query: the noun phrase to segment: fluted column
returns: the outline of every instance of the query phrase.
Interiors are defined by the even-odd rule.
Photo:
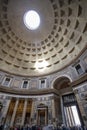
[[[48,121],[47,116],[47,109],[45,109],[45,125],[47,125],[47,119]]]
[[[17,109],[19,101],[19,99],[17,99],[15,105],[13,113],[11,120],[10,126],[12,127],[14,122]]]
[[[55,106],[54,99],[52,99],[52,117],[55,118]]]
[[[27,104],[27,100],[25,100],[24,105],[22,116],[22,119],[21,126],[25,125],[24,124],[26,114]]]
[[[62,120],[64,124],[66,124],[65,119],[64,111],[63,106],[64,108],[63,103],[62,96],[60,96],[61,109],[62,115]]]
[[[7,113],[9,108],[9,105],[11,101],[11,99],[10,99],[8,100],[7,101],[6,106],[3,107],[1,113],[2,111],[2,115],[0,115],[0,123],[4,123],[4,122],[6,118]],[[4,119],[4,120],[3,121],[3,119]]]
[[[32,105],[30,118],[31,119],[34,117],[34,111],[35,101],[33,99]],[[32,124],[33,123],[32,119],[30,122]]]
[[[38,110],[37,108],[36,115],[36,123],[38,126]]]

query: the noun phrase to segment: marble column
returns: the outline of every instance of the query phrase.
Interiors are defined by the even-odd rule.
[[[36,123],[38,126],[38,110],[37,108],[36,115]]]
[[[22,115],[22,119],[21,126],[25,125],[24,124],[26,114],[27,104],[27,99],[25,99],[23,111]]]
[[[66,124],[65,120],[64,109],[62,97],[61,95],[60,97],[61,108],[62,116],[62,121],[65,125]]]
[[[47,119],[48,121],[47,116],[47,109],[45,109],[45,125],[47,125]]]
[[[52,118],[55,119],[55,103],[53,98],[52,101]]]
[[[15,119],[16,112],[18,107],[19,99],[17,99],[15,105],[14,109],[11,120],[10,126],[12,127]]]
[[[2,112],[1,116],[0,117],[0,121],[1,123],[5,123],[6,116],[9,108],[9,105],[11,101],[11,99],[7,100],[8,99],[4,99],[6,100],[6,103],[4,107],[3,107],[1,112]],[[5,96],[5,98],[6,98],[6,97]]]
[[[32,105],[30,118],[31,119],[30,123],[30,124],[34,123],[34,119],[33,121],[32,118],[34,118],[35,108],[35,102],[36,101],[32,100]]]

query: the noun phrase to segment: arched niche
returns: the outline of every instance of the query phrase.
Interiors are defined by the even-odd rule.
[[[56,79],[55,80],[53,83],[53,88],[59,90],[64,89],[70,87],[70,83],[71,83],[70,79],[67,77],[63,77],[65,76],[61,77],[60,77]]]

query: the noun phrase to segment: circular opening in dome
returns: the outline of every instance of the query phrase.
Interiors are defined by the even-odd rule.
[[[35,11],[33,10],[31,10],[27,12],[24,14],[24,23],[28,29],[33,30],[37,29],[39,27],[40,23],[40,18],[39,14]]]

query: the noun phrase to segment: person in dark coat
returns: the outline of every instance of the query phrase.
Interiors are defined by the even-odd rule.
[[[32,130],[36,130],[36,125],[33,125],[32,128]]]
[[[4,126],[2,123],[0,126],[0,130],[3,130]]]

